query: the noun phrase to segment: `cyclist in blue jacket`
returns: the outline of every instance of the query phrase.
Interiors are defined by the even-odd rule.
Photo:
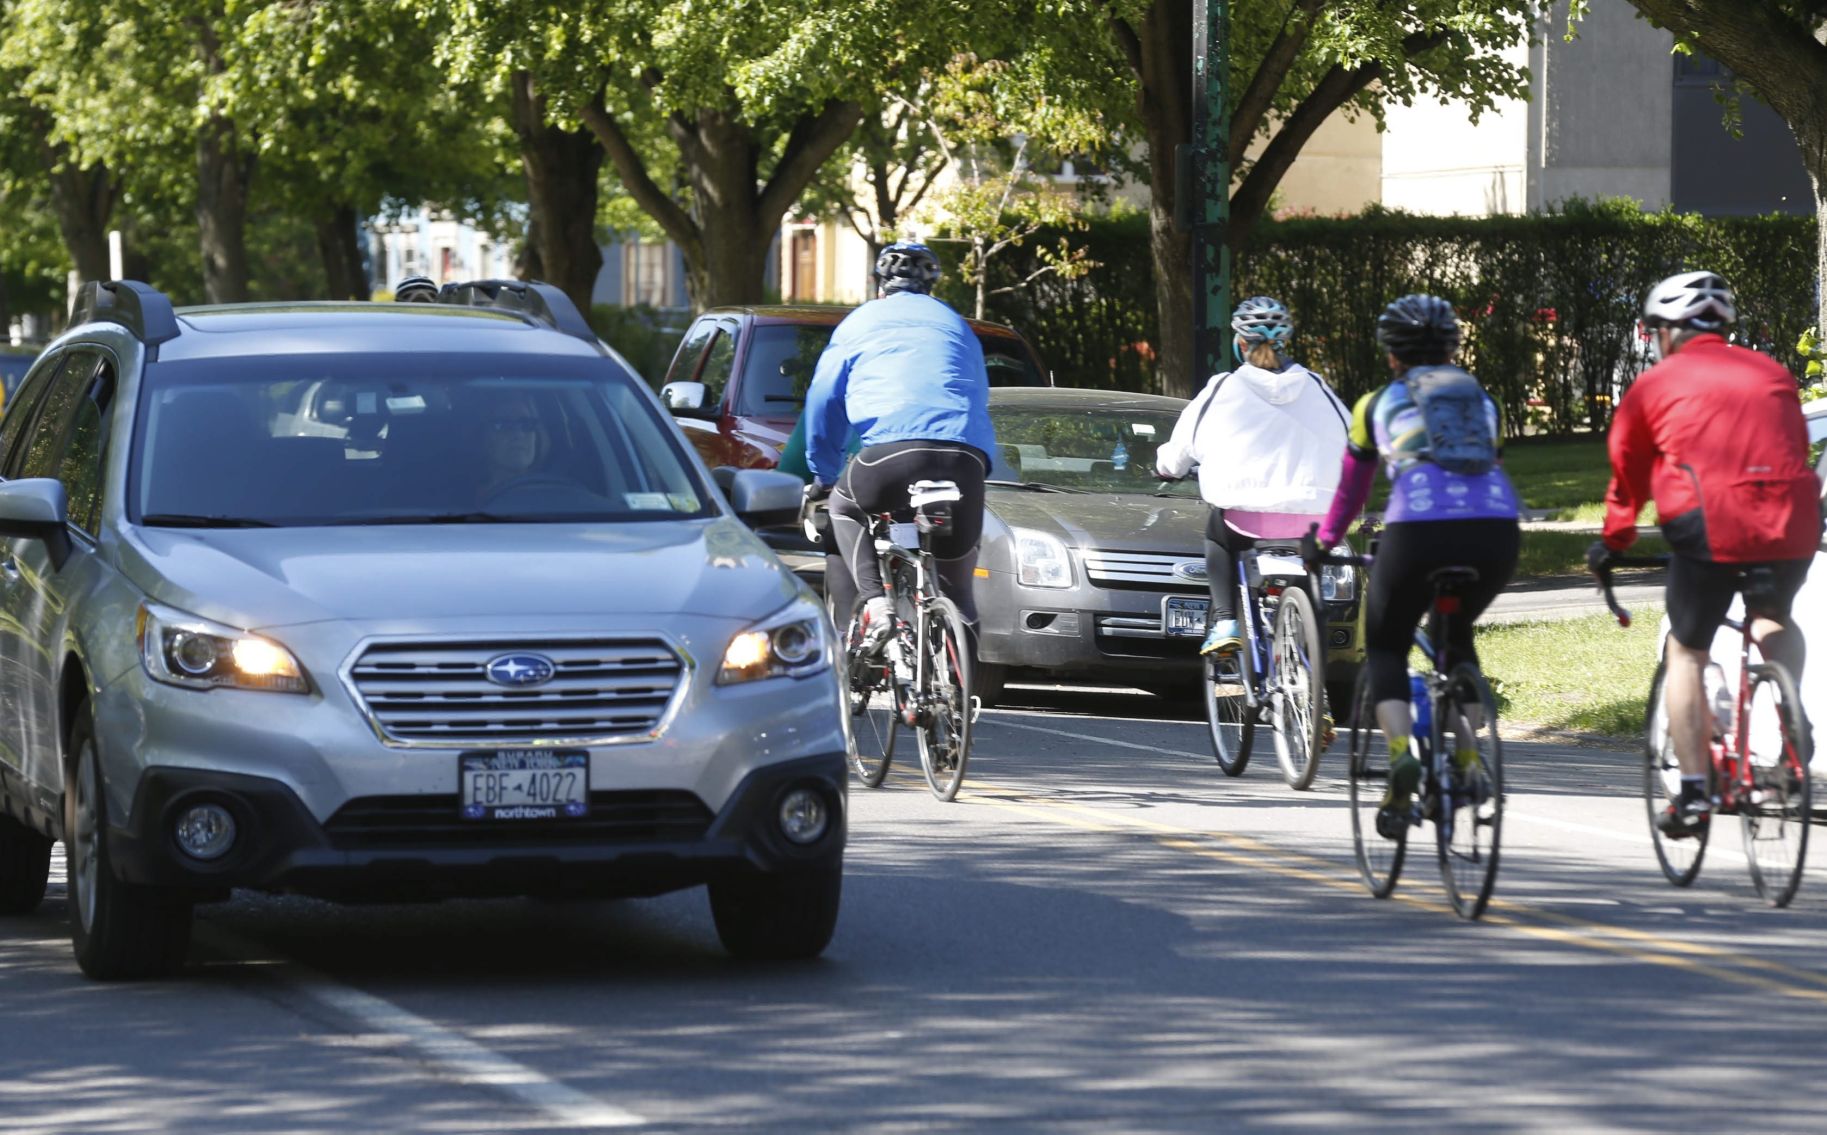
[[[887,633],[890,611],[868,532],[871,514],[911,509],[908,485],[923,479],[955,481],[963,497],[954,507],[954,527],[933,539],[942,592],[953,600],[974,630],[977,614],[971,587],[983,521],[984,481],[996,442],[988,411],[988,381],[981,344],[963,317],[929,293],[941,274],[937,257],[923,244],[902,241],[885,248],[877,259],[878,298],[855,309],[839,324],[816,367],[805,405],[807,460],[815,482],[807,490],[814,498],[828,492],[837,550],[855,576],[858,595],[867,601],[864,632],[876,642]],[[844,444],[853,428],[863,448],[844,465]]]

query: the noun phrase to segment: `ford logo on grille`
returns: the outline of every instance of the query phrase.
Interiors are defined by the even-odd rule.
[[[488,661],[485,667],[486,677],[495,684],[508,687],[523,688],[541,685],[551,680],[556,672],[556,667],[552,660],[542,655],[527,653],[517,653],[498,656]]]
[[[1192,582],[1205,583],[1208,579],[1208,572],[1205,563],[1197,561],[1176,563],[1171,569],[1174,576]]]

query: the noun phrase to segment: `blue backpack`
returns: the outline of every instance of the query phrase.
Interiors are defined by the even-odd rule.
[[[1452,473],[1471,476],[1489,473],[1498,463],[1498,445],[1487,414],[1488,398],[1477,378],[1453,365],[1408,370],[1403,379],[1422,420],[1428,439],[1428,459]]]

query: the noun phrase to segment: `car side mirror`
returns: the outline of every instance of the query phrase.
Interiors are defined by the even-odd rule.
[[[690,417],[710,417],[705,404],[708,392],[705,383],[690,381],[678,381],[665,384],[660,391],[661,400],[668,410],[675,415]]]
[[[60,481],[50,478],[31,478],[0,483],[0,537],[39,539],[45,543],[53,568],[60,569],[68,558],[71,548],[67,527],[68,514],[66,490]]]
[[[792,475],[772,470],[745,469],[734,472],[726,491],[731,504],[739,517],[752,528],[797,524],[803,491],[803,483]]]

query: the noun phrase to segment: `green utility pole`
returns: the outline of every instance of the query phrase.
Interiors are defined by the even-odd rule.
[[[1193,193],[1193,296],[1195,325],[1193,390],[1200,389],[1211,375],[1232,368],[1229,331],[1231,266],[1228,238],[1230,171],[1228,156],[1230,125],[1227,100],[1229,80],[1229,37],[1228,0],[1194,0],[1193,29],[1193,150],[1195,162]]]

